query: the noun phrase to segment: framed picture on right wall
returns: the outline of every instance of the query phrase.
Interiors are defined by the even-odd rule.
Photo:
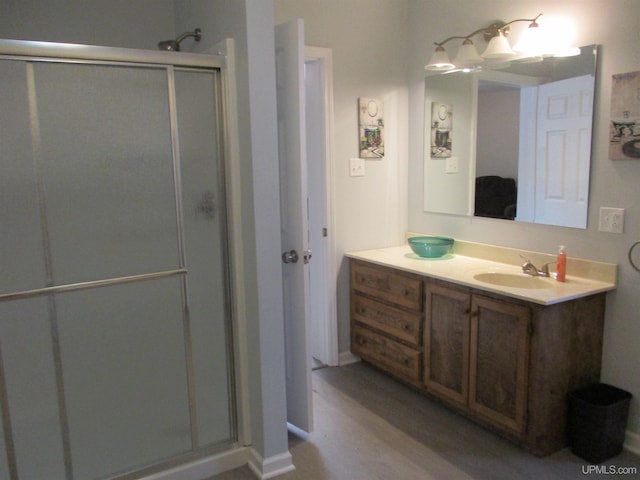
[[[640,71],[619,74],[613,74],[612,79],[611,104],[609,134],[609,156],[611,160],[634,159],[640,159]]]

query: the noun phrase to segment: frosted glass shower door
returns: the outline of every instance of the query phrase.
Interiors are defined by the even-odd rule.
[[[212,100],[217,97],[220,81],[218,72],[192,71],[177,70],[175,74],[175,87],[180,146],[183,222],[189,301],[195,388],[195,398],[198,440],[201,445],[216,444],[235,435],[235,426],[231,400],[233,396],[231,365],[229,361],[230,347],[223,340],[231,338],[227,301],[227,264],[224,174],[219,136],[220,106]]]
[[[34,80],[40,136],[40,160],[47,213],[54,283],[63,284],[173,269],[179,265],[168,85],[164,69],[138,68],[95,65],[50,64],[35,64]]]
[[[173,465],[230,447],[236,437],[227,259],[224,178],[220,132],[219,71],[179,69],[168,66],[22,61],[0,61],[0,107],[16,112],[10,123],[0,119],[0,192],[1,260],[12,274],[0,276],[0,426],[0,479],[88,480],[114,478],[158,465]]]
[[[168,86],[165,70],[101,65],[35,64],[34,77],[40,136],[40,161],[46,208],[53,284],[62,285],[180,269]],[[183,306],[180,279],[134,283],[59,295],[55,300],[72,464],[75,478],[90,479],[138,467],[191,449],[186,355],[183,328]]]

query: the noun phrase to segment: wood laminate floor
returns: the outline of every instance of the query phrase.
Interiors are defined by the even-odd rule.
[[[283,480],[515,480],[523,479],[542,480],[640,478],[640,457],[625,451],[604,464],[610,468],[635,467],[637,473],[617,474],[599,474],[588,470],[589,465],[566,449],[544,458],[535,457],[514,445],[363,363],[320,369],[313,372],[313,391],[315,431],[305,440],[290,434],[289,444],[296,470],[276,478]],[[255,480],[248,466],[216,476],[212,480]]]

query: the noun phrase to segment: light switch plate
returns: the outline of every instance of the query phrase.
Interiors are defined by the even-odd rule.
[[[360,158],[350,158],[350,177],[356,177],[365,176],[365,160]]]
[[[445,173],[458,173],[459,171],[458,158],[456,157],[450,157],[446,159],[445,164]]]
[[[624,208],[600,207],[599,224],[599,231],[604,232],[617,233],[621,234],[624,230]]]

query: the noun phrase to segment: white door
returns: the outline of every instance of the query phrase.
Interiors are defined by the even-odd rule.
[[[275,33],[280,174],[281,213],[285,334],[287,422],[306,432],[312,431],[311,357],[308,331],[309,317],[309,270],[308,261],[310,257],[308,242],[306,148],[305,129],[304,41],[303,21],[299,19],[276,26]]]
[[[592,119],[592,101],[594,89],[594,77],[590,75],[583,76],[546,84],[539,86],[536,160],[535,223],[580,227],[586,224],[587,217]]]
[[[306,139],[307,149],[309,245],[313,255],[313,260],[310,266],[310,339],[313,367],[338,365],[336,294],[335,290],[336,274],[333,260],[335,256],[333,204],[331,194],[333,173],[332,138],[333,127],[332,110],[333,101],[332,90],[332,51],[326,48],[305,46],[305,67]]]
[[[308,199],[309,244],[314,256],[313,265],[310,269],[310,342],[313,367],[329,363],[326,354],[326,338],[325,320],[328,316],[329,303],[324,288],[327,284],[325,267],[328,263],[327,252],[327,235],[322,233],[327,231],[326,214],[325,157],[324,106],[323,102],[322,89],[321,65],[318,61],[305,60],[305,90],[306,110],[305,114],[307,147]]]

